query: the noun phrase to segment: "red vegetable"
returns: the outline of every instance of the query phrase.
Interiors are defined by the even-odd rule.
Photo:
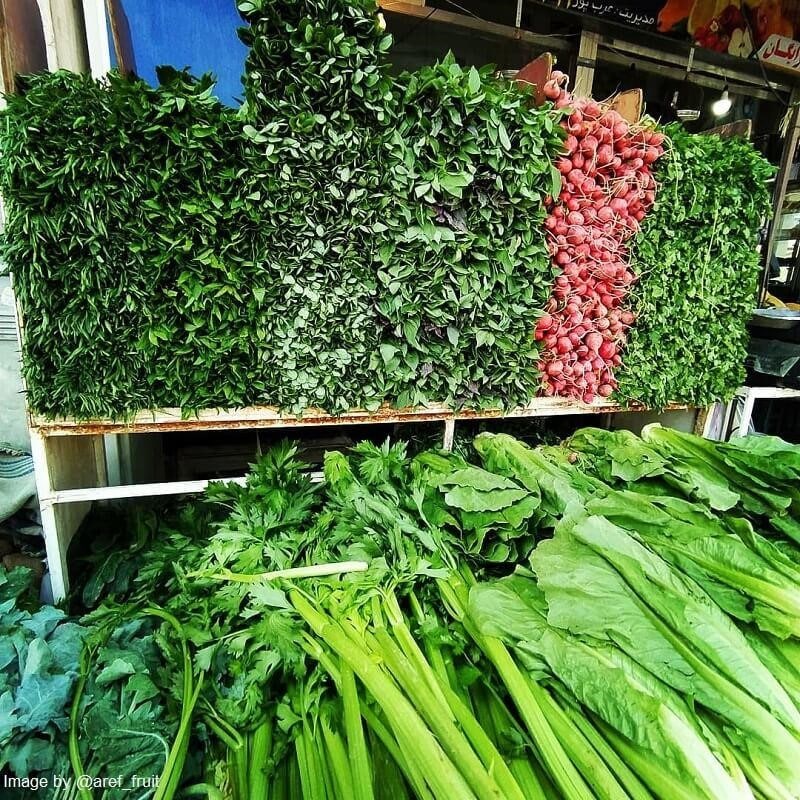
[[[628,265],[628,241],[655,202],[656,185],[650,169],[663,152],[664,136],[657,131],[629,125],[617,111],[588,99],[574,99],[566,89],[567,79],[563,73],[554,72],[544,91],[558,108],[571,108],[561,124],[566,130],[565,155],[556,162],[562,177],[558,198],[548,198],[545,225],[548,235],[548,249],[556,267],[560,269],[545,314],[536,324],[535,337],[544,346],[540,368],[545,376],[542,392],[548,396],[565,395],[592,402],[596,396],[610,397],[616,386],[612,368],[619,365],[627,329],[636,321],[632,312],[622,308],[628,289],[635,278]]]

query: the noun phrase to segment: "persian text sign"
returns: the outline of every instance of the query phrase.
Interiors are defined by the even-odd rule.
[[[768,38],[760,49],[758,55],[763,62],[772,66],[796,73],[800,71],[800,41],[774,34]]]
[[[620,4],[589,2],[585,0],[544,0],[549,5],[553,5],[567,10],[606,18],[636,27],[654,28],[658,12],[663,4],[663,0],[656,0],[652,2],[632,2]]]

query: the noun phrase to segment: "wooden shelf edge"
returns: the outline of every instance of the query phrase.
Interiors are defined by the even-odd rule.
[[[537,398],[527,405],[508,410],[494,409],[455,409],[442,405],[401,409],[385,406],[376,411],[354,410],[337,415],[318,409],[307,409],[301,417],[283,413],[272,407],[254,407],[239,409],[213,409],[200,411],[195,415],[184,417],[180,409],[174,408],[139,413],[133,419],[126,421],[107,419],[79,420],[68,418],[47,419],[34,415],[30,417],[30,427],[43,436],[118,434],[259,428],[288,428],[367,424],[406,423],[548,416],[617,413],[631,411],[638,412],[651,410],[641,406],[626,406],[600,399],[590,405],[563,398]],[[690,407],[685,404],[671,404],[665,410],[685,410]]]

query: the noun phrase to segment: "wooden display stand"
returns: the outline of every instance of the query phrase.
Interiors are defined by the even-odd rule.
[[[431,422],[441,424],[443,448],[451,450],[457,421],[545,417],[588,414],[601,415],[632,410],[601,398],[589,405],[561,398],[536,398],[526,406],[504,411],[493,409],[455,411],[444,406],[404,409],[382,408],[376,412],[352,411],[336,417],[320,410],[309,410],[301,418],[283,415],[273,408],[255,407],[236,410],[209,410],[185,419],[178,408],[139,414],[131,421],[121,422],[108,419],[81,421],[70,419],[47,420],[33,416],[28,417],[52,592],[56,603],[65,597],[69,586],[66,550],[93,501],[201,493],[208,484],[207,480],[179,481],[109,486],[105,457],[104,436],[176,432],[273,429],[293,430],[310,427]],[[669,410],[687,409],[677,404]],[[243,483],[245,477],[234,479]]]
[[[274,408],[256,407],[233,410],[207,410],[193,416],[184,416],[179,408],[137,414],[131,421],[122,422],[109,419],[82,421],[71,419],[47,420],[30,414],[28,420],[53,598],[57,602],[65,599],[69,586],[67,553],[70,543],[93,501],[189,494],[202,492],[208,484],[207,480],[178,481],[110,486],[104,437],[135,434],[208,431],[307,428],[311,427],[432,422],[442,425],[442,445],[446,450],[452,447],[456,423],[463,420],[546,417],[589,414],[600,415],[634,410],[600,398],[590,405],[563,398],[536,398],[525,406],[505,411],[499,409],[455,410],[442,405],[404,409],[382,408],[375,412],[353,410],[336,417],[320,410],[312,409],[297,417],[282,414]],[[531,62],[517,74],[516,80],[535,85],[538,103],[544,100],[542,89],[552,70],[554,57],[548,53]],[[621,115],[632,122],[639,121],[642,108],[642,92],[635,90],[617,95],[611,102]],[[666,410],[685,410],[686,405],[673,405]],[[246,479],[242,476],[234,479],[241,483]]]

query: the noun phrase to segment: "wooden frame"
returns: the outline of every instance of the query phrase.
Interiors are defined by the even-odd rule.
[[[796,389],[777,387],[753,387],[743,386],[737,393],[733,401],[727,406],[725,415],[724,434],[724,439],[735,438],[747,435],[756,401],[765,399],[772,400],[787,399],[800,400],[800,389]],[[741,403],[741,411],[737,412],[737,407]],[[738,424],[732,425],[738,418]]]
[[[210,482],[205,480],[179,481],[109,486],[103,437],[132,434],[207,430],[290,429],[338,425],[363,425],[429,422],[442,424],[442,448],[452,449],[457,421],[545,417],[588,414],[602,415],[631,410],[623,406],[600,399],[589,405],[559,398],[537,398],[525,406],[513,409],[455,410],[442,405],[407,409],[382,408],[375,412],[355,410],[336,417],[320,410],[310,410],[300,417],[285,415],[272,408],[248,408],[237,410],[207,410],[192,416],[182,415],[179,409],[167,409],[150,413],[141,413],[129,421],[102,420],[80,421],[69,419],[46,420],[29,416],[32,449],[53,598],[57,602],[65,598],[69,585],[67,554],[70,543],[93,501],[201,493]],[[687,409],[685,405],[674,405],[669,410]]]

